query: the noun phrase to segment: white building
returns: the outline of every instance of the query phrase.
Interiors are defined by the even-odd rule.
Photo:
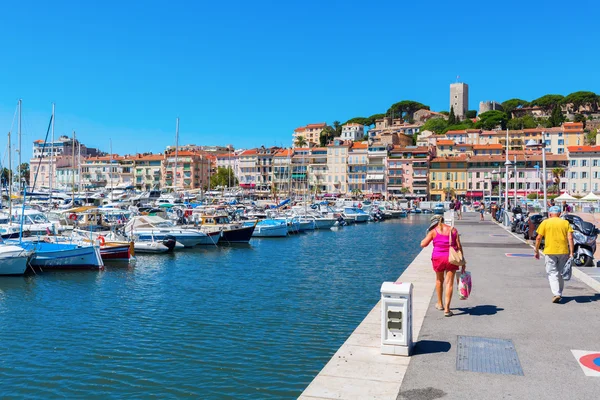
[[[342,130],[341,137],[342,140],[349,140],[353,141],[362,140],[364,136],[364,126],[360,124],[353,123],[349,123],[342,126]]]
[[[568,176],[568,189],[571,194],[584,195],[592,191],[596,193],[600,193],[600,146],[568,146],[569,161]]]

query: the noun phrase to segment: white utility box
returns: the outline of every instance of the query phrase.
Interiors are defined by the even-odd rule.
[[[411,354],[413,345],[412,336],[412,291],[413,287],[412,283],[402,282],[383,282],[381,289],[381,354],[409,356]]]

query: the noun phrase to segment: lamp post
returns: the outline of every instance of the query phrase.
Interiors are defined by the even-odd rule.
[[[513,165],[513,163],[509,160],[507,158],[507,160],[504,165],[505,165],[506,170],[505,177],[506,181],[505,186],[505,191],[504,200],[505,198],[504,204],[505,210],[508,210],[508,183],[509,179],[508,175],[509,167]]]
[[[514,205],[513,207],[517,205],[517,185],[518,181],[517,172],[517,158],[515,154],[514,156],[514,163],[513,161],[514,167],[515,182],[514,189]]]
[[[494,170],[492,172],[492,180],[490,184],[490,204],[493,194],[492,189],[493,183],[493,179],[496,174],[498,174],[498,171]],[[501,187],[501,183],[499,180],[499,195],[501,194],[501,190],[500,192]]]
[[[543,197],[543,209],[544,213],[547,213],[547,186],[546,165],[545,148],[546,146],[544,141],[537,142],[532,139],[527,142],[526,147],[531,148],[542,148],[542,175]],[[542,138],[544,135],[542,132]]]

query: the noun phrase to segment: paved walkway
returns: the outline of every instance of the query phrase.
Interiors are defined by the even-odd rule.
[[[519,253],[532,255],[532,248],[492,222],[478,222],[479,215],[467,213],[462,221],[456,221],[473,277],[473,293],[467,301],[459,301],[455,295],[452,305],[455,316],[447,319],[434,306],[436,300],[432,298],[420,331],[417,354],[412,357],[404,377],[398,399],[589,399],[598,398],[600,391],[600,377],[587,377],[570,350],[600,351],[600,294],[576,278],[566,283],[562,305],[550,303],[552,297],[542,261],[531,257],[509,258],[504,253]],[[512,340],[524,375],[511,375],[457,371],[457,349],[458,335]]]

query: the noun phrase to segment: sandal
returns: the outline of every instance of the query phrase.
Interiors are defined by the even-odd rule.
[[[444,310],[444,307],[436,305],[435,304],[435,308],[438,310],[442,310],[440,311]]]
[[[449,312],[444,312],[444,316],[446,317],[450,317],[454,315],[452,312],[453,311],[447,311]]]

